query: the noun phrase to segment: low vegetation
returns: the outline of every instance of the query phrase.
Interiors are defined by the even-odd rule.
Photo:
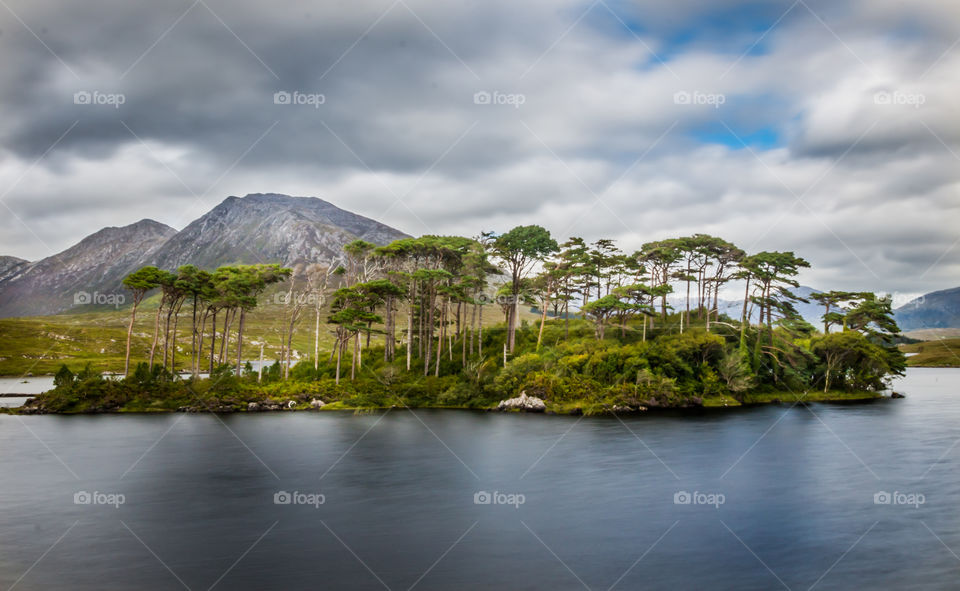
[[[940,339],[904,345],[900,347],[904,353],[911,354],[907,358],[908,365],[914,367],[960,367],[960,337],[951,339]]]

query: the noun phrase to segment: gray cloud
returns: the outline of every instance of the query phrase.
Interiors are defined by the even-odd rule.
[[[52,254],[104,225],[122,225],[148,216],[180,228],[230,194],[271,191],[318,196],[411,233],[475,233],[537,221],[558,233],[618,237],[626,250],[654,238],[701,231],[720,234],[749,248],[795,250],[815,263],[803,280],[818,286],[920,291],[957,285],[960,248],[949,249],[957,237],[960,137],[954,93],[960,78],[960,49],[948,51],[960,33],[960,11],[951,3],[925,0],[907,7],[892,0],[806,3],[824,23],[798,4],[754,47],[766,27],[742,28],[723,34],[730,11],[770,24],[793,4],[730,0],[598,4],[573,26],[591,3],[496,0],[464,8],[437,1],[315,4],[207,1],[204,5],[110,1],[49,4],[8,0],[8,5],[54,53],[5,10],[0,10],[0,48],[6,59],[0,74],[0,196],[14,213],[1,218],[0,252],[34,259]],[[324,105],[274,105],[277,91],[324,94]],[[74,92],[123,93],[123,105],[75,105]],[[523,95],[520,106],[474,104],[475,92]],[[723,105],[676,104],[675,94],[723,95]],[[54,149],[30,168],[69,129]]]

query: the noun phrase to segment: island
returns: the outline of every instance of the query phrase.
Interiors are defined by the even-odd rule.
[[[402,408],[442,408],[520,410],[567,414],[629,413],[661,408],[733,407],[753,404],[867,400],[880,397],[906,366],[889,298],[869,292],[822,291],[805,298],[795,293],[797,274],[810,264],[792,252],[746,252],[724,239],[704,234],[650,242],[628,255],[609,239],[589,243],[575,236],[559,244],[544,227],[528,224],[501,234],[483,233],[476,238],[431,235],[398,239],[381,246],[359,239],[346,245],[334,263],[225,265],[209,271],[188,263],[172,271],[144,265],[121,280],[129,295],[127,323],[122,372],[109,376],[93,365],[59,367],[52,389],[9,413],[232,412]],[[822,327],[814,327],[797,312],[796,304],[812,300],[823,306]],[[738,308],[720,306],[720,295],[732,283],[743,286]],[[312,354],[302,354],[304,340],[312,341]]]

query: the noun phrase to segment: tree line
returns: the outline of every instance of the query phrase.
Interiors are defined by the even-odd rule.
[[[380,246],[359,239],[348,244],[337,261],[284,268],[277,264],[228,266],[209,272],[188,264],[173,272],[145,266],[123,280],[133,294],[124,373],[130,373],[130,341],[137,309],[147,291],[161,289],[149,362],[153,367],[158,346],[162,341],[162,366],[175,371],[177,323],[186,304],[191,324],[191,370],[198,373],[206,338],[209,334],[209,370],[229,362],[229,334],[236,331],[235,372],[241,373],[244,319],[267,286],[284,281],[280,358],[284,378],[289,374],[294,332],[308,309],[314,316],[314,370],[319,366],[321,325],[331,327],[334,344],[329,353],[338,385],[343,373],[342,360],[349,354],[349,376],[354,380],[373,338],[382,339],[384,363],[401,360],[407,371],[440,376],[442,357],[465,368],[474,360],[502,354],[498,351],[483,352],[483,314],[490,307],[502,313],[506,330],[502,348],[504,365],[515,350],[521,309],[531,306],[540,312],[536,346],[539,351],[548,316],[563,322],[564,336],[569,334],[571,318],[589,319],[597,340],[608,339],[611,326],[622,339],[629,333],[644,342],[648,332],[669,322],[681,333],[693,325],[738,333],[736,365],[775,382],[812,351],[828,358],[825,389],[830,387],[830,368],[840,368],[845,353],[857,348],[851,337],[832,337],[831,329],[854,332],[882,347],[877,355],[896,368],[889,345],[898,332],[888,300],[869,293],[832,291],[811,296],[825,307],[823,333],[817,349],[803,346],[814,330],[797,312],[796,303],[808,301],[796,294],[798,274],[810,264],[790,251],[766,251],[749,254],[729,241],[705,234],[647,242],[634,252],[622,252],[613,240],[586,241],[575,236],[559,244],[544,227],[527,224],[501,234],[483,233],[473,238],[431,235],[402,239]],[[739,318],[728,318],[720,309],[720,292],[733,280],[744,284]],[[668,297],[677,293],[684,305],[673,308]]]
[[[243,353],[243,335],[246,313],[257,306],[259,296],[268,286],[286,279],[292,271],[277,264],[253,265],[223,266],[212,273],[189,264],[182,266],[175,272],[161,270],[154,266],[145,266],[124,277],[123,284],[132,294],[132,307],[130,320],[128,325],[124,373],[129,376],[131,340],[137,311],[146,294],[152,290],[160,289],[161,298],[155,314],[154,331],[149,356],[149,367],[153,368],[159,344],[162,340],[162,367],[176,373],[176,361],[178,324],[184,304],[188,304],[191,322],[191,347],[190,372],[199,373],[208,319],[210,323],[210,348],[209,371],[212,372],[215,364],[229,363],[229,335],[236,321],[236,371],[239,372]],[[218,350],[218,315],[222,320]]]

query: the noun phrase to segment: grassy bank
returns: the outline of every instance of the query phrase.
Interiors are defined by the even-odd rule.
[[[80,406],[67,410],[55,411],[55,414],[98,414],[102,413],[133,414],[187,412],[251,412],[294,412],[298,411],[329,412],[341,411],[358,413],[381,411],[390,409],[471,410],[497,411],[497,404],[471,405],[408,404],[399,397],[393,404],[381,405],[356,405],[348,401],[337,401],[326,404],[321,408],[315,408],[301,397],[287,398],[260,398],[256,400],[243,400],[233,397],[199,399],[190,397],[161,400],[135,400],[121,407],[107,410],[87,408]],[[675,407],[656,407],[652,409],[645,407],[625,409],[589,400],[546,403],[546,414],[598,416],[605,415],[628,415],[643,411],[679,408],[733,408],[754,405],[808,403],[832,403],[866,401],[882,398],[882,394],[871,392],[815,392],[805,396],[787,392],[769,392],[764,394],[748,395],[742,402],[727,396],[702,398],[702,403]],[[279,406],[275,411],[248,410],[249,402]],[[0,414],[34,414],[33,409],[0,408]],[[290,401],[295,402],[294,406],[288,406]]]
[[[941,339],[903,345],[899,348],[905,353],[916,353],[907,358],[908,367],[960,367],[960,337],[952,339]]]
[[[389,379],[367,379],[337,383],[332,379],[257,382],[252,372],[238,378],[223,369],[211,379],[204,378],[180,380],[160,371],[151,374],[143,364],[134,375],[125,380],[109,380],[88,369],[75,375],[61,370],[55,380],[56,388],[33,399],[22,409],[0,409],[0,413],[44,413],[67,414],[187,412],[336,411],[370,411],[394,408],[496,410],[499,401],[511,395],[494,387],[466,392],[456,376],[421,376],[405,381],[396,373]],[[771,390],[745,392],[737,396],[729,394],[653,396],[645,399],[622,389],[606,389],[594,383],[587,391],[575,396],[545,397],[546,412],[551,414],[578,415],[626,414],[656,409],[737,407],[746,405],[861,401],[882,397],[877,392],[840,390],[799,392]],[[323,401],[322,409],[314,407],[315,401]]]

